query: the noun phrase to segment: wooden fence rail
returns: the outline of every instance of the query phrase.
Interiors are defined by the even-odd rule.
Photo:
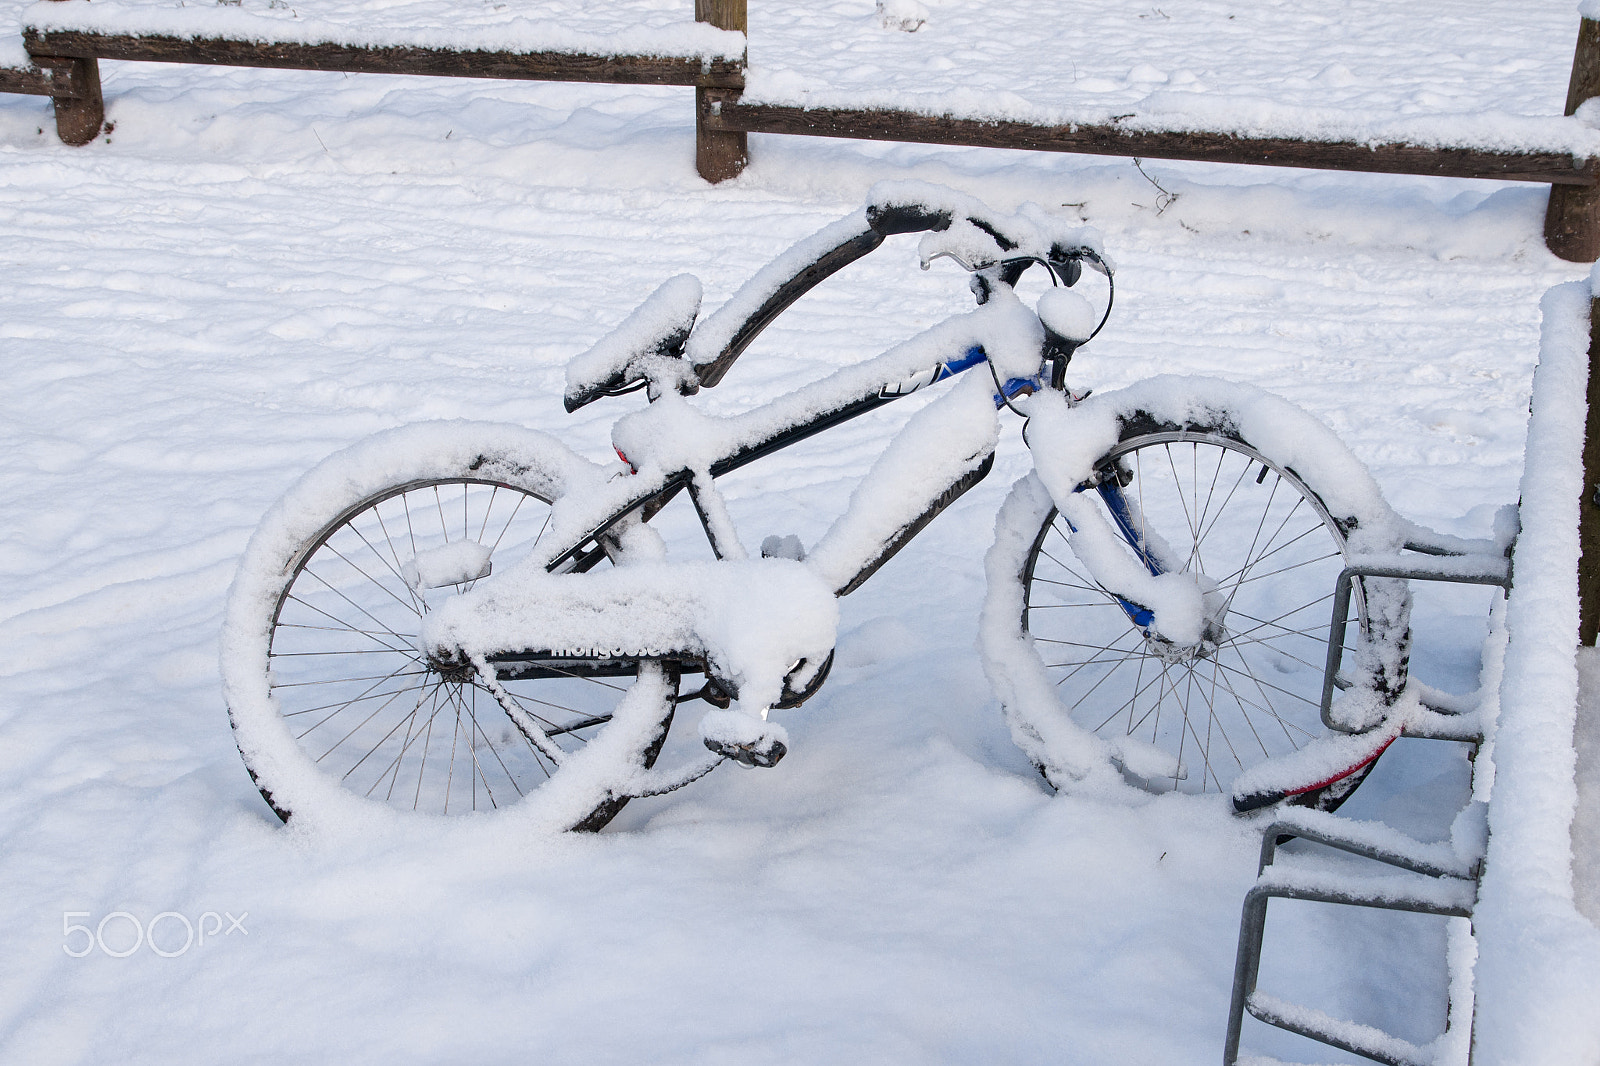
[[[1402,143],[1369,144],[1256,137],[1220,132],[1181,132],[1137,129],[1115,124],[1045,126],[1013,121],[952,118],[889,110],[846,110],[743,103],[738,90],[707,90],[705,95],[713,106],[699,117],[704,129],[867,139],[1321,169],[1537,182],[1588,189],[1596,185],[1600,162],[1555,152],[1501,152],[1481,149],[1428,147]]]

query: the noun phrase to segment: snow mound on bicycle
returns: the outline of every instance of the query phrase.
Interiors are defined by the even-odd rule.
[[[834,647],[839,611],[831,589],[803,564],[786,558],[708,563],[644,563],[581,574],[551,575],[538,565],[522,565],[441,605],[423,624],[420,641],[430,654],[484,657],[535,650],[559,656],[694,659],[704,660],[719,680],[733,684],[741,710],[760,719],[782,696],[784,678],[802,661],[820,666]]]
[[[1112,392],[1095,395],[1071,407],[1065,395],[1044,391],[1027,400],[1028,436],[1039,475],[1058,504],[1093,474],[1095,462],[1116,444],[1122,422],[1141,412],[1172,426],[1226,425],[1270,459],[1315,485],[1328,511],[1347,528],[1350,551],[1394,551],[1404,542],[1406,525],[1388,503],[1366,467],[1323,422],[1287,401],[1251,385],[1198,376],[1160,375]]]

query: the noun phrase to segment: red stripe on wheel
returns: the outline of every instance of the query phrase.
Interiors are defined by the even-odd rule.
[[[1391,744],[1399,737],[1398,732],[1383,743],[1374,753],[1364,760],[1321,781],[1296,789],[1288,790],[1285,795],[1299,795],[1326,787],[1345,778],[1369,765],[1384,753]]]

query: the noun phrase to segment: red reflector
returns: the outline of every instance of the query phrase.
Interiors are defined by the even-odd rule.
[[[1379,749],[1370,756],[1351,766],[1336,773],[1325,779],[1306,786],[1288,791],[1286,795],[1299,795],[1331,785],[1369,765],[1385,752],[1390,745],[1400,736],[1397,734],[1387,739]]]

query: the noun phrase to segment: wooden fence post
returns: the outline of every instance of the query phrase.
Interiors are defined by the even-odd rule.
[[[696,164],[698,172],[707,182],[718,183],[738,176],[747,164],[747,134],[743,132],[722,131],[707,129],[705,116],[729,94],[726,90],[718,91],[700,85],[696,90]],[[708,23],[718,28],[748,33],[747,0],[695,0],[695,16],[697,21]]]
[[[1594,646],[1600,633],[1600,299],[1591,299],[1590,313],[1589,375],[1586,391],[1588,406],[1583,454],[1584,479],[1579,506],[1580,559],[1578,569],[1578,583],[1580,614],[1579,645]]]
[[[1574,262],[1589,262],[1600,258],[1600,186],[1552,185],[1545,223],[1545,239],[1550,250],[1563,259]],[[1570,117],[1585,101],[1600,95],[1600,22],[1585,18],[1580,23],[1565,110]]]
[[[75,146],[87,144],[99,134],[104,122],[104,105],[97,59],[90,57],[31,56],[34,63],[44,74],[52,97],[58,136],[63,143]]]
[[[64,144],[76,146],[88,144],[99,134],[104,123],[104,105],[97,60],[93,58],[34,56],[34,63],[46,74],[51,91],[58,135]]]

